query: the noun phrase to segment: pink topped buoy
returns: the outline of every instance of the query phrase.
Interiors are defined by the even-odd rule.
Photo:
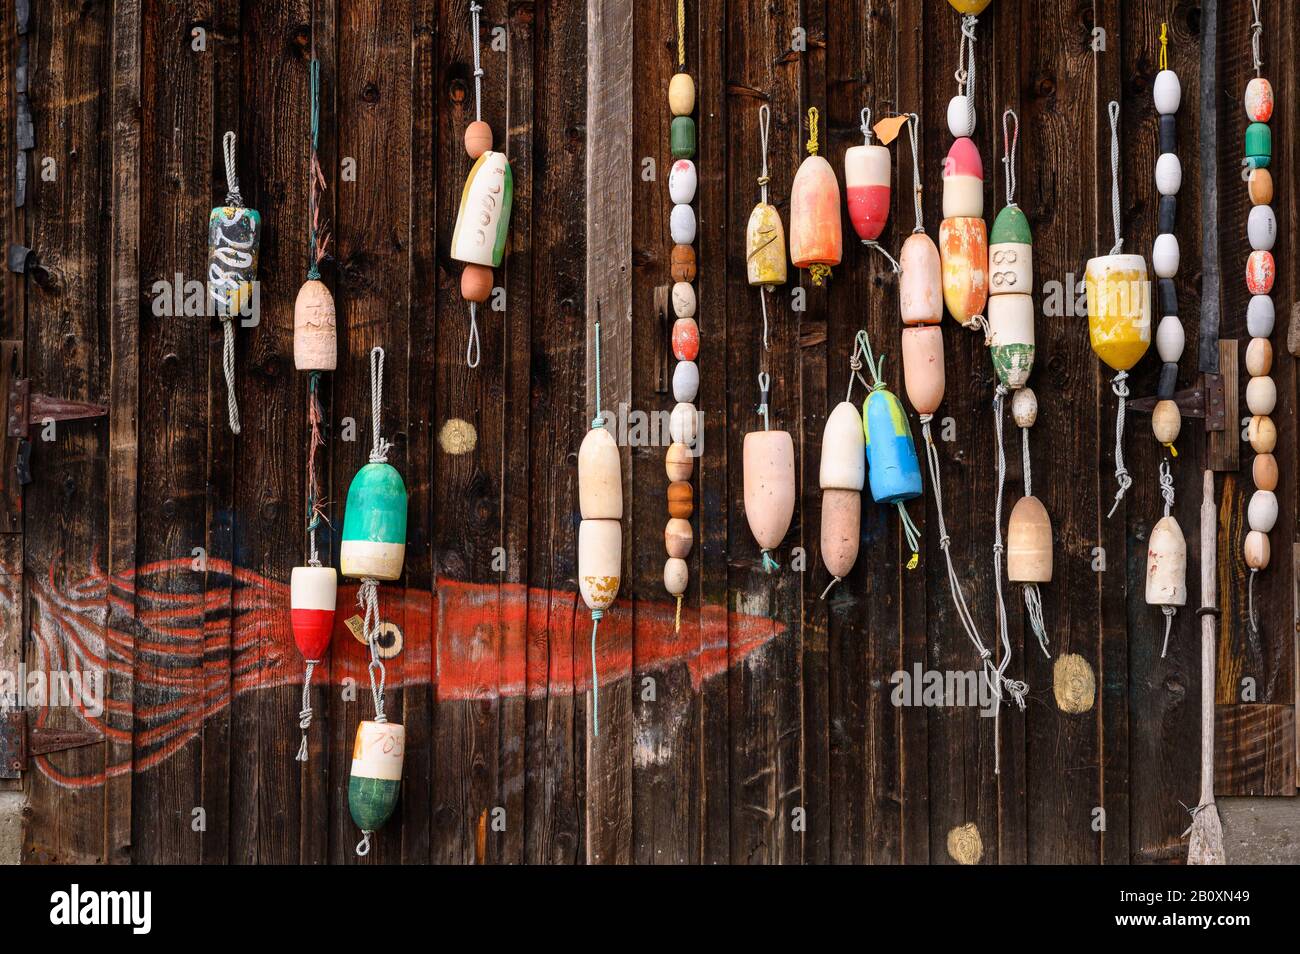
[[[943,176],[944,187],[943,196],[943,218],[965,217],[983,218],[983,165],[978,149],[970,138],[963,137],[955,140],[945,161]]]

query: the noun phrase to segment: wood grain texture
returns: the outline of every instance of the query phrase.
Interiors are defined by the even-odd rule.
[[[1149,417],[1131,413],[1124,451],[1135,484],[1111,519],[1115,398],[1078,314],[1045,314],[1049,282],[1069,291],[1089,257],[1110,247],[1108,100],[1122,102],[1121,199],[1126,251],[1147,255],[1156,230],[1156,121],[1151,96],[1161,22],[1169,23],[1171,65],[1181,77],[1178,295],[1188,337],[1178,385],[1195,386],[1201,308],[1218,309],[1222,338],[1245,344],[1241,91],[1250,72],[1247,0],[996,0],[978,26],[977,131],[987,220],[1005,205],[1001,111],[1013,106],[1021,119],[1018,200],[1035,233],[1038,422],[1031,433],[1034,490],[1054,521],[1056,574],[1042,589],[1052,660],[1036,649],[1019,586],[1004,584],[1013,675],[1030,685],[1028,712],[1004,704],[998,725],[971,708],[896,705],[894,674],[978,668],[952,607],[931,486],[908,508],[924,535],[920,565],[911,572],[896,510],[865,500],[856,568],[821,601],[819,457],[825,418],[847,390],[854,334],[866,328],[903,403],[897,280],[883,258],[851,240],[825,288],[798,273],[768,298],[772,348],[764,352],[758,295],[745,281],[743,228],[759,193],[759,105],[771,106],[770,195],[788,226],[790,185],[806,153],[808,106],[820,110],[820,151],[841,175],[845,150],[861,141],[859,110],[918,112],[925,229],[936,235],[960,26],[948,3],[893,0],[686,0],[687,71],[696,79],[698,308],[704,447],[693,477],[695,538],[680,635],[664,636],[674,605],[663,590],[664,446],[623,446],[625,585],[601,627],[600,735],[593,733],[589,614],[576,592],[576,454],[595,409],[592,318],[603,311],[603,408],[656,414],[673,405],[657,388],[654,289],[668,281],[668,82],[677,65],[674,3],[485,0],[483,14],[484,117],[512,163],[515,198],[506,260],[494,275],[505,309],[481,308],[482,364],[464,367],[468,318],[449,241],[468,161],[461,136],[474,111],[470,13],[459,0],[392,6],[347,0],[116,2],[79,8],[35,5],[30,74],[37,142],[24,210],[9,208],[10,176],[0,177],[7,235],[37,251],[50,274],[0,277],[0,392],[20,374],[42,392],[109,403],[108,420],[67,424],[33,452],[34,484],[20,490],[9,478],[16,442],[0,456],[0,586],[17,608],[0,628],[0,667],[74,645],[58,624],[68,612],[116,650],[114,742],[53,756],[50,767],[89,782],[65,787],[40,770],[28,777],[27,861],[353,863],[357,836],[345,799],[353,731],[372,707],[356,645],[341,633],[317,675],[309,762],[295,763],[300,672],[280,594],[303,557],[307,378],[292,369],[290,312],[306,263],[309,58],[322,62],[321,159],[333,237],[323,272],[339,313],[339,370],[323,378],[327,446],[321,455],[332,527],[371,444],[369,348],[387,349],[383,430],[411,496],[405,578],[381,587],[381,613],[402,627],[406,649],[390,665],[389,709],[410,740],[400,804],[364,863],[950,863],[949,833],[974,824],[986,863],[1178,861],[1197,777],[1199,671],[1192,606],[1181,610],[1162,660],[1163,615],[1142,601],[1147,537],[1162,508]],[[1260,633],[1248,629],[1241,548],[1250,474],[1224,473],[1219,514],[1218,794],[1295,794],[1296,612],[1296,423],[1280,411],[1281,509],[1270,568],[1256,580]],[[986,646],[995,646],[993,373],[982,340],[944,317],[947,395],[934,421],[954,567]],[[237,439],[226,427],[219,324],[157,313],[155,288],[204,275],[206,213],[224,194],[219,139],[237,129],[244,197],[265,216],[260,324],[238,330],[237,382],[246,428]],[[772,575],[764,574],[743,510],[742,435],[757,427],[758,371],[772,373],[772,425],[794,435],[798,465],[797,511]],[[1296,296],[1294,150],[1296,37],[1279,4],[1265,4],[1265,73],[1277,89],[1275,160],[1279,312]],[[1239,416],[1219,442],[1185,421],[1175,460],[1175,516],[1194,542],[1200,461],[1241,450]],[[894,201],[882,244],[895,253],[910,231],[912,159],[905,135],[892,144]],[[1056,657],[1081,656],[1097,686],[1090,710],[1063,713],[1052,690]],[[1018,433],[1007,414],[1004,518],[1023,490]],[[182,698],[174,681],[200,672],[178,729],[159,713]],[[1154,393],[1158,361],[1145,357],[1129,378],[1134,397]],[[0,44],[0,91],[12,111],[13,44]],[[1275,332],[1281,406],[1298,385]],[[1211,127],[1217,191],[1199,190]],[[440,439],[454,421],[472,426],[473,447]],[[183,627],[164,610],[173,599],[195,607]],[[1211,260],[1222,267],[1221,302],[1204,280]],[[1199,97],[1206,55],[1216,64],[1212,95]],[[35,175],[45,154],[58,162],[53,183]],[[1201,241],[1211,210],[1220,226],[1212,248]],[[0,165],[13,166],[12,114]],[[1222,368],[1229,388],[1245,386],[1236,366]],[[1204,49],[1211,15],[1219,48]]]

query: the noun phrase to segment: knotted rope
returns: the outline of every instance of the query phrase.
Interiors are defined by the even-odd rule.
[[[976,123],[976,112],[974,104],[976,73],[976,62],[975,51],[977,16],[968,14],[962,17],[961,26],[961,37],[959,49],[959,65],[955,75],[958,85],[959,93],[967,98],[969,125],[973,133]]]
[[[1120,112],[1120,104],[1116,101],[1111,101],[1108,106],[1108,112],[1111,134],[1112,213],[1115,243],[1111,250],[1110,255],[1120,254],[1123,243],[1121,231],[1121,212],[1119,178],[1119,145],[1118,124]]]
[[[910,145],[913,161],[913,175],[914,225],[913,234],[924,232],[923,217],[921,173],[919,159],[918,134],[919,117],[915,112],[907,114],[910,121],[908,126]]]
[[[313,716],[310,693],[311,682],[314,670],[320,660],[307,660],[302,693],[302,707],[299,714],[299,726],[302,732],[300,748],[295,761],[304,762],[308,761],[308,730],[312,724]]]
[[[1128,375],[1127,371],[1119,371],[1112,380],[1112,389],[1118,400],[1116,423],[1115,468],[1114,474],[1118,487],[1111,510],[1107,515],[1108,519],[1114,514],[1132,483],[1132,479],[1125,466],[1123,455],[1123,439],[1127,402],[1130,392],[1126,382]]]
[[[818,156],[819,142],[818,130],[819,112],[815,106],[808,109],[809,135],[806,145],[809,156]],[[809,273],[814,285],[820,287],[832,274],[831,267],[826,263],[814,262],[809,267]]]
[[[1252,64],[1257,77],[1261,74],[1263,64],[1262,55],[1262,37],[1263,27],[1260,10],[1262,0],[1252,0],[1253,16],[1251,27]]]
[[[759,110],[761,153],[761,172],[757,181],[760,186],[760,199],[763,205],[768,204],[768,185],[770,181],[768,162],[768,147],[771,111],[767,104],[763,104]],[[766,305],[766,298],[764,291],[772,286],[759,286],[759,294],[763,325],[763,346],[765,351],[769,350],[769,320]]]
[[[1169,462],[1162,460],[1158,466],[1160,491],[1164,501],[1163,514],[1166,518],[1171,515],[1175,500],[1175,487]],[[1166,658],[1173,620],[1178,608],[1172,605],[1162,605],[1162,611],[1165,617],[1165,630],[1161,658]]]
[[[1003,114],[1004,152],[1003,160],[1006,186],[1006,207],[1017,207],[1015,196],[1017,185],[1015,165],[1019,136],[1019,119],[1013,109],[1007,108]]]
[[[769,404],[770,392],[770,375],[765,371],[761,371],[758,376],[758,381],[760,392],[760,400],[756,413],[763,419],[764,431],[770,431],[770,408]],[[770,549],[762,548],[762,565],[765,572],[769,574],[780,569],[780,565],[772,555]]]
[[[221,289],[216,289],[218,299],[223,305],[219,312],[223,333],[222,367],[227,387],[228,421],[231,432],[237,435],[241,432],[239,412],[235,387],[235,339],[233,323],[234,313],[230,307],[229,299],[220,297]],[[223,153],[227,185],[226,206],[243,209],[244,205],[239,186],[237,166],[237,139],[235,131],[227,131],[223,137]]]

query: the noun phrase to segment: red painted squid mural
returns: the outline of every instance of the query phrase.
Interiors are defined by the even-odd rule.
[[[27,574],[32,646],[27,665],[49,672],[104,671],[121,685],[133,677],[133,699],[108,692],[101,716],[80,710],[81,721],[113,741],[133,746],[134,757],[94,774],[64,773],[58,753],[33,760],[43,774],[62,786],[101,784],[106,775],[148,770],[196,738],[207,719],[227,708],[235,696],[263,689],[300,684],[303,668],[289,628],[289,584],[210,558],[204,571],[195,571],[186,558],[142,566],[134,573],[111,577],[96,565],[87,577],[58,584],[51,572]],[[387,663],[389,688],[430,685],[438,701],[476,700],[525,695],[537,697],[586,693],[591,683],[587,619],[576,593],[509,583],[481,584],[439,579],[433,593],[387,585],[381,589],[381,616],[402,628],[403,652]],[[695,686],[756,653],[785,628],[769,618],[715,609],[683,613],[681,631],[675,632],[673,603],[620,600],[601,627],[597,656],[602,686],[639,672],[686,664]],[[367,651],[346,626],[355,609],[356,582],[340,580],[335,631],[329,657],[317,671],[313,692],[366,682]],[[0,575],[0,612],[22,612],[17,576]],[[40,709],[35,724],[44,726],[51,710]]]

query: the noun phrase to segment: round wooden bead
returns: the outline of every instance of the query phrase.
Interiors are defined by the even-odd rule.
[[[670,81],[668,92],[668,99],[671,111],[674,116],[688,116],[693,113],[695,102],[695,85],[693,79],[688,73],[679,72],[674,74]]]
[[[858,554],[861,534],[861,493],[853,490],[827,489],[822,496],[821,521],[821,557],[828,571],[833,577],[844,578],[851,570]]]
[[[670,150],[673,158],[692,158],[696,151],[696,129],[693,119],[686,115],[677,115],[672,121],[670,127]]]
[[[695,248],[690,245],[675,244],[672,249],[671,256],[671,276],[675,282],[694,282],[697,273]]]
[[[1260,490],[1275,491],[1278,484],[1278,464],[1275,456],[1269,452],[1265,454],[1257,454],[1254,458],[1252,466],[1252,479],[1256,488]]]
[[[684,594],[689,582],[689,567],[683,558],[670,557],[665,563],[663,574],[664,587],[670,595],[675,597]]]
[[[486,121],[476,120],[467,125],[464,135],[464,144],[467,154],[473,159],[477,159],[485,152],[492,148],[493,137],[490,125]]]
[[[621,462],[617,442],[607,427],[597,427],[588,431],[581,445],[578,460],[578,482],[581,516],[585,519],[621,519],[623,512]]]
[[[1273,150],[1271,129],[1267,124],[1260,122],[1254,122],[1247,127],[1245,138],[1245,153],[1247,158],[1255,168],[1265,168],[1270,165]]]
[[[1247,328],[1249,336],[1259,338],[1266,338],[1271,335],[1275,324],[1275,306],[1271,297],[1262,294],[1253,296],[1248,303],[1247,314]]]
[[[1187,550],[1185,538],[1175,518],[1171,516],[1164,516],[1155,524],[1149,537],[1145,597],[1147,604],[1155,606],[1182,606],[1186,604],[1187,595],[1186,578]]]
[[[1248,381],[1246,389],[1246,403],[1250,414],[1259,416],[1271,415],[1276,406],[1277,398],[1277,391],[1275,382],[1269,375],[1253,377]]]
[[[1267,568],[1270,562],[1271,552],[1269,537],[1263,532],[1252,530],[1247,534],[1244,544],[1243,553],[1246,564],[1251,570],[1262,570]]]
[[[698,326],[693,318],[685,317],[676,319],[672,331],[672,346],[674,355],[678,361],[695,361],[698,355],[700,342]]]
[[[1271,206],[1262,205],[1252,207],[1248,217],[1248,237],[1252,249],[1256,250],[1269,251],[1273,249],[1277,235],[1277,221],[1276,216]]]
[[[686,519],[678,518],[671,518],[665,526],[665,548],[670,557],[679,558],[684,558],[688,556],[693,546],[693,531],[691,525]]]
[[[673,381],[673,392],[675,400],[679,402],[693,402],[698,394],[699,380],[699,374],[698,365],[693,361],[679,361],[674,368]]]
[[[1260,77],[1255,77],[1248,83],[1244,98],[1245,109],[1248,117],[1255,122],[1267,123],[1273,114],[1274,106],[1274,93],[1271,84],[1267,79]]]
[[[669,424],[671,437],[674,442],[683,444],[693,448],[696,444],[698,433],[698,414],[694,405],[687,402],[678,402],[671,413]]]
[[[1176,276],[1180,263],[1180,249],[1177,237],[1172,234],[1161,234],[1156,237],[1153,247],[1152,256],[1153,272],[1160,278],[1172,278]]]
[[[692,318],[696,315],[697,302],[696,293],[692,285],[687,282],[676,282],[671,291],[671,299],[675,315],[679,318]]]
[[[1266,205],[1272,202],[1274,195],[1273,179],[1268,169],[1264,168],[1253,168],[1247,180],[1249,198],[1253,205]]]
[[[1272,454],[1276,446],[1277,440],[1277,432],[1275,424],[1269,416],[1253,416],[1247,426],[1247,438],[1253,450],[1258,454]]]
[[[1171,400],[1161,400],[1155,406],[1152,413],[1152,425],[1153,433],[1159,443],[1164,444],[1173,444],[1177,439],[1181,429],[1181,416],[1177,405]]]
[[[670,482],[667,493],[667,504],[670,517],[681,519],[689,519],[693,512],[693,491],[690,483],[683,481]]]
[[[689,480],[693,472],[694,457],[685,443],[671,443],[666,453],[665,462],[665,470],[670,481],[684,481]]]
[[[481,304],[487,301],[492,292],[494,275],[493,270],[487,266],[471,264],[465,266],[461,276],[461,293],[464,300]]]
[[[673,242],[679,245],[692,245],[696,239],[697,223],[694,208],[690,205],[674,205],[670,215],[670,235]]]
[[[1248,505],[1248,523],[1251,530],[1266,533],[1270,533],[1276,523],[1279,512],[1279,506],[1277,498],[1272,491],[1262,490],[1256,490],[1252,495]]]
[[[1245,366],[1248,373],[1251,377],[1257,377],[1269,374],[1272,368],[1273,356],[1273,350],[1271,342],[1265,337],[1255,337],[1250,340],[1245,350]]]
[[[1153,84],[1153,97],[1157,111],[1163,115],[1169,115],[1177,112],[1180,108],[1182,91],[1179,78],[1173,71],[1165,69],[1158,72]]]
[[[1174,363],[1180,361],[1185,345],[1185,331],[1181,322],[1177,316],[1167,316],[1162,318],[1157,328],[1156,339],[1157,352],[1163,362]]]
[[[975,116],[968,97],[964,95],[957,95],[950,100],[947,109],[947,122],[949,130],[953,137],[958,138],[969,137],[973,135],[975,128]]]
[[[1157,158],[1155,177],[1157,188],[1161,195],[1170,196],[1177,195],[1180,190],[1182,182],[1182,172],[1181,161],[1176,153],[1164,153]]]
[[[1269,295],[1272,289],[1276,275],[1276,266],[1272,253],[1267,251],[1255,251],[1248,258],[1246,268],[1246,284],[1249,291],[1254,295]]]
[[[695,164],[689,159],[678,159],[672,165],[669,178],[669,193],[671,201],[677,204],[689,204],[694,200],[697,189],[698,179]]]
[[[1035,393],[1031,388],[1025,387],[1012,394],[1011,409],[1013,419],[1018,427],[1025,428],[1033,427],[1036,422],[1038,410],[1038,405]]]

